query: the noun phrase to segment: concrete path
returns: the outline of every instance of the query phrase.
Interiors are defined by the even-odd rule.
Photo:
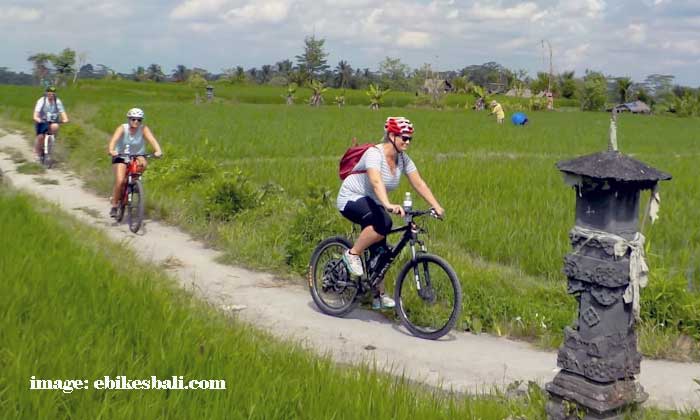
[[[108,217],[109,201],[83,189],[81,180],[68,173],[52,169],[41,177],[58,181],[58,185],[38,184],[36,175],[24,175],[16,172],[16,165],[2,150],[8,147],[20,150],[28,156],[30,149],[26,140],[15,134],[0,133],[0,171],[16,187],[58,204],[66,211],[91,225],[102,229],[113,239],[128,244],[147,260],[172,267],[169,271],[182,287],[193,289],[203,298],[225,311],[236,311],[239,317],[277,336],[303,342],[308,347],[322,353],[329,353],[337,362],[348,363],[375,361],[378,367],[435,386],[466,392],[489,392],[494,386],[500,388],[516,380],[534,380],[541,384],[550,381],[556,372],[556,353],[536,350],[528,344],[491,336],[453,332],[437,342],[417,339],[382,315],[359,308],[346,318],[336,318],[324,315],[317,310],[305,286],[282,283],[271,275],[216,263],[218,252],[208,248],[174,227],[148,220],[142,231],[135,235],[130,232],[125,224],[117,225]],[[669,409],[700,408],[700,385],[693,382],[693,378],[700,378],[700,364],[643,360],[640,381],[650,396],[647,404]]]

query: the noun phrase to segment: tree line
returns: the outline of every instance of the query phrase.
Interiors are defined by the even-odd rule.
[[[69,48],[55,54],[42,52],[30,55],[28,59],[33,65],[32,74],[16,73],[0,66],[0,83],[25,84],[39,83],[60,85],[74,82],[78,79],[122,79],[140,81],[187,83],[199,87],[215,80],[235,84],[253,84],[283,86],[331,87],[343,89],[385,89],[397,91],[424,92],[431,81],[443,81],[446,89],[455,92],[473,92],[473,87],[479,87],[487,93],[503,93],[513,89],[519,93],[528,89],[533,93],[550,90],[555,97],[578,100],[583,110],[602,110],[608,102],[625,102],[637,100],[684,115],[700,115],[700,91],[676,84],[673,75],[653,74],[636,83],[629,77],[610,76],[594,70],[586,70],[584,75],[577,78],[574,71],[565,71],[558,74],[539,72],[532,78],[527,71],[509,69],[495,62],[466,66],[457,70],[435,71],[429,63],[413,69],[398,58],[387,57],[379,63],[377,72],[366,68],[355,68],[345,60],[341,60],[332,68],[327,61],[328,54],[324,49],[325,40],[312,35],[304,39],[302,52],[293,59],[280,60],[274,63],[246,69],[242,66],[227,67],[219,73],[212,73],[202,68],[178,65],[167,74],[159,64],[135,67],[130,73],[119,73],[104,65],[86,63],[86,56]]]

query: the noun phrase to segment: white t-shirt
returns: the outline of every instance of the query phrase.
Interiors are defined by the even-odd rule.
[[[49,101],[46,97],[42,97],[37,100],[34,110],[34,112],[39,114],[39,115],[42,120],[54,122],[58,121],[59,115],[60,113],[64,113],[65,111],[64,107],[60,99],[56,98],[54,102]]]
[[[408,174],[417,170],[416,166],[406,153],[401,153],[398,158],[398,163],[395,173],[392,173],[382,149],[384,145],[380,144],[368,149],[353,169],[353,171],[365,171],[368,169],[376,169],[380,171],[381,178],[388,193],[399,187],[400,177],[402,173]],[[375,194],[368,176],[366,172],[362,173],[352,174],[345,178],[341,186],[336,203],[338,210],[343,211],[348,202],[357,200],[363,197],[371,197],[377,204],[382,205]]]

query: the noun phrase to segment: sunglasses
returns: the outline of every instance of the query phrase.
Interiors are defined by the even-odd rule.
[[[403,136],[402,134],[401,138],[403,142],[405,142],[412,141],[412,137],[410,136]]]
[[[142,118],[130,118],[130,121],[134,122],[138,121],[136,122],[141,122],[142,120]]]

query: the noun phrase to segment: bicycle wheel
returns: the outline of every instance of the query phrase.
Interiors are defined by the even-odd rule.
[[[414,261],[407,262],[402,268],[399,274],[395,289],[396,311],[402,323],[413,335],[426,339],[439,339],[453,328],[461,310],[462,295],[461,286],[454,271],[448,263],[438,256],[427,254],[419,254]]]
[[[55,138],[52,134],[48,139],[47,148],[47,152],[44,158],[45,162],[44,163],[47,169],[51,169],[53,167],[54,161],[53,157],[55,141]]]
[[[48,169],[51,169],[53,165],[52,153],[53,153],[54,138],[53,135],[46,134],[44,137],[44,143],[41,150],[40,161],[41,165]]]
[[[129,229],[134,233],[138,232],[142,224],[144,213],[145,203],[144,190],[141,181],[137,179],[130,186],[131,191],[130,194],[130,199],[127,205],[128,213],[128,219]]]
[[[343,316],[355,308],[359,302],[357,298],[358,290],[358,280],[354,280],[349,274],[342,257],[343,253],[353,246],[349,240],[340,236],[325,239],[317,246],[312,255],[309,266],[308,277],[309,287],[312,298],[321,311],[331,316]]]

